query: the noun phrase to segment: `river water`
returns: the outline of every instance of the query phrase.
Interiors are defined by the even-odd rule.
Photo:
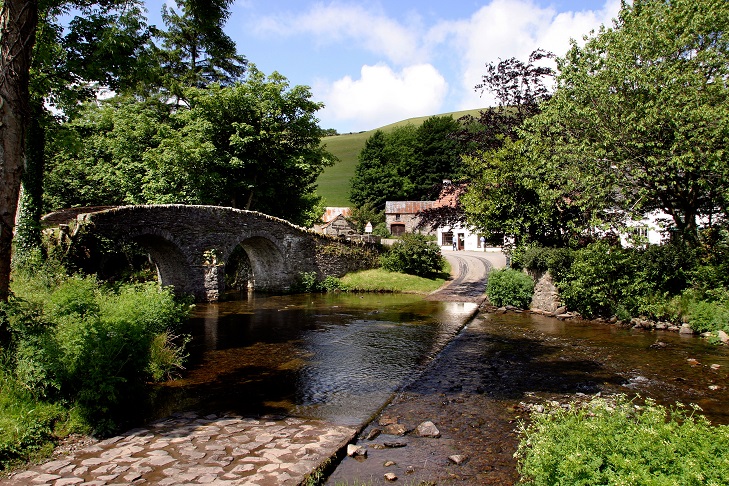
[[[335,293],[277,296],[251,294],[244,300],[197,305],[188,324],[190,361],[182,378],[164,383],[157,398],[156,416],[184,409],[223,411],[246,415],[294,415],[325,420],[336,425],[360,425],[379,410],[395,390],[407,383],[458,331],[476,310],[475,304],[454,302],[428,302],[418,296],[403,294],[362,294]]]
[[[181,378],[163,384],[157,399],[157,416],[183,409],[235,412],[246,415],[293,415],[326,420],[339,425],[359,425],[371,418],[396,391],[411,382],[477,311],[474,303],[427,301],[416,295],[335,293],[276,296],[252,294],[243,300],[197,305],[186,329],[192,335],[189,366]],[[468,326],[484,343],[462,373],[482,376],[495,375],[496,380],[485,380],[486,393],[499,393],[511,400],[542,391],[595,393],[599,391],[649,396],[665,403],[697,403],[715,423],[729,423],[729,354],[726,347],[711,346],[702,339],[668,332],[647,332],[591,322],[566,321],[530,314],[491,314],[482,316]]]

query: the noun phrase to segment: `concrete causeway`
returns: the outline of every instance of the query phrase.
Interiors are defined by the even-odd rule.
[[[60,486],[81,484],[91,486],[134,484],[174,485],[195,484],[278,486],[300,484],[314,471],[324,465],[351,441],[357,433],[356,428],[331,425],[325,422],[293,418],[258,419],[224,415],[209,415],[201,417],[194,413],[180,413],[138,429],[94,444],[74,454],[57,459],[15,474],[0,481],[1,485],[47,485]]]

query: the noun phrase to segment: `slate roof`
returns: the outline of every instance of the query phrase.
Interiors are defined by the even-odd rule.
[[[387,214],[414,214],[426,209],[433,207],[435,201],[386,201],[385,212]]]

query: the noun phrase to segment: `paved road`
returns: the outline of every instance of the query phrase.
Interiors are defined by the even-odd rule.
[[[484,294],[488,278],[488,274],[492,269],[503,268],[506,262],[505,257],[502,252],[449,251],[444,249],[443,254],[451,266],[451,281],[446,286],[431,294],[428,298],[432,300],[461,301],[481,303],[485,298]]]

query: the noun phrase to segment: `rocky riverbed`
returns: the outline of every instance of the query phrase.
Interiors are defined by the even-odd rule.
[[[509,485],[518,482],[517,462],[514,456],[518,442],[517,425],[546,402],[567,407],[573,401],[585,401],[596,395],[637,394],[666,403],[677,401],[702,405],[712,421],[726,423],[729,418],[722,410],[729,397],[726,386],[729,361],[726,348],[709,347],[703,340],[665,331],[650,332],[582,321],[565,321],[537,315],[494,312],[482,313],[455,338],[419,378],[405,388],[359,436],[356,444],[362,448],[356,456],[345,458],[326,484],[388,484],[396,480],[406,484],[486,484]],[[424,422],[432,422],[439,434],[419,434],[417,428]]]

